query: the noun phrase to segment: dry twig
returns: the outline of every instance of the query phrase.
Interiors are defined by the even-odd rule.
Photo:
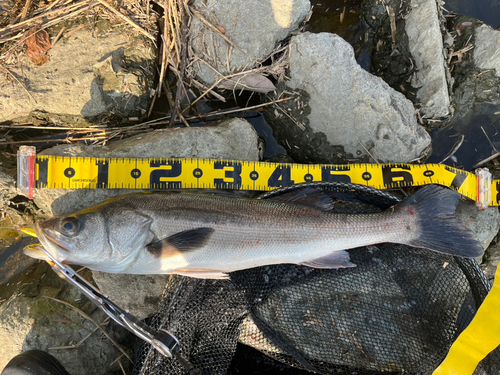
[[[209,22],[202,14],[192,7],[190,6],[189,8],[192,13],[204,24],[212,31],[217,34],[222,38],[229,44],[243,53],[247,54],[247,52],[240,48],[237,44],[232,41],[227,37],[216,27]]]
[[[124,15],[106,2],[107,1],[101,0],[97,0],[98,2],[104,6],[114,14],[120,18],[122,20],[133,27],[142,34],[150,39],[154,42],[157,40],[154,37],[141,27],[132,21],[131,19]]]
[[[118,350],[132,362],[133,362],[126,352],[122,349],[120,345],[106,332],[102,326],[91,317],[84,312],[78,308],[65,301],[60,300],[52,297],[45,296],[45,298],[62,304],[72,309],[82,316],[83,317],[89,320],[96,325],[96,327],[100,329],[103,333],[115,346]]]
[[[440,162],[437,164],[441,164],[445,161],[452,157],[461,146],[464,140],[464,135],[462,134],[460,134],[459,139],[454,145],[451,150],[445,158]]]

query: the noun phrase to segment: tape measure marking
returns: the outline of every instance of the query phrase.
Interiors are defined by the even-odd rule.
[[[260,190],[265,191],[304,182],[346,182],[364,185],[382,189],[424,185],[434,183],[447,186],[473,200],[477,200],[477,178],[474,174],[441,164],[414,165],[397,163],[385,164],[355,164],[343,165],[274,163],[210,159],[170,159],[151,158],[147,159],[40,156],[36,157],[36,188],[101,189],[119,188],[128,189],[154,189],[158,190],[196,188]],[[492,184],[493,205],[499,205],[500,180],[495,180]]]

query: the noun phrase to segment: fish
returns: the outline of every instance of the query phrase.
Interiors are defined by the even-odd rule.
[[[348,249],[388,242],[398,243],[463,257],[479,257],[485,252],[474,233],[453,216],[460,194],[438,185],[428,185],[403,201],[380,213],[368,214],[342,214],[330,212],[335,202],[325,191],[310,184],[266,199],[257,199],[186,192],[149,193],[136,193],[121,195],[69,215],[59,216],[35,223],[35,231],[45,250],[63,264],[77,264],[96,270],[111,273],[144,274],[177,274],[200,278],[225,279],[231,272],[266,265],[287,263],[319,268],[347,268],[356,266],[350,260]],[[25,254],[40,259],[47,259],[47,255],[32,248],[25,250]]]

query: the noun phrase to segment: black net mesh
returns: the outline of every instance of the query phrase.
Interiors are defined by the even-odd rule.
[[[183,353],[203,374],[300,374],[314,372],[325,374],[431,374],[444,358],[453,342],[472,319],[490,287],[474,260],[456,258],[422,249],[389,243],[349,250],[355,268],[333,270],[291,265],[266,266],[232,273],[231,280],[202,280],[173,275],[169,280],[160,308],[149,324],[156,329],[167,329],[179,339]],[[347,184],[325,184],[319,186],[336,199],[334,211],[341,213],[364,213],[380,211],[396,203],[396,198],[373,189]],[[184,374],[188,373],[177,360],[164,358],[145,343],[138,354],[134,374]],[[482,361],[475,374],[497,374],[500,368],[500,357],[498,349]],[[268,194],[264,198],[283,193],[276,191]]]

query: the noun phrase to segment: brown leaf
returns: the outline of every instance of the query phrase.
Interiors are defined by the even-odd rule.
[[[273,83],[266,77],[260,74],[250,74],[240,78],[236,77],[222,81],[218,86],[229,90],[241,90],[241,89],[253,91],[261,93],[267,93],[276,89]]]
[[[456,25],[455,25],[453,29],[456,30],[463,30],[468,27],[472,26],[474,24],[471,22],[462,22]]]
[[[42,65],[49,60],[49,56],[46,55],[46,53],[51,47],[48,33],[44,30],[36,31],[33,30],[33,32],[25,41],[26,48],[26,52],[30,60],[36,65]]]

